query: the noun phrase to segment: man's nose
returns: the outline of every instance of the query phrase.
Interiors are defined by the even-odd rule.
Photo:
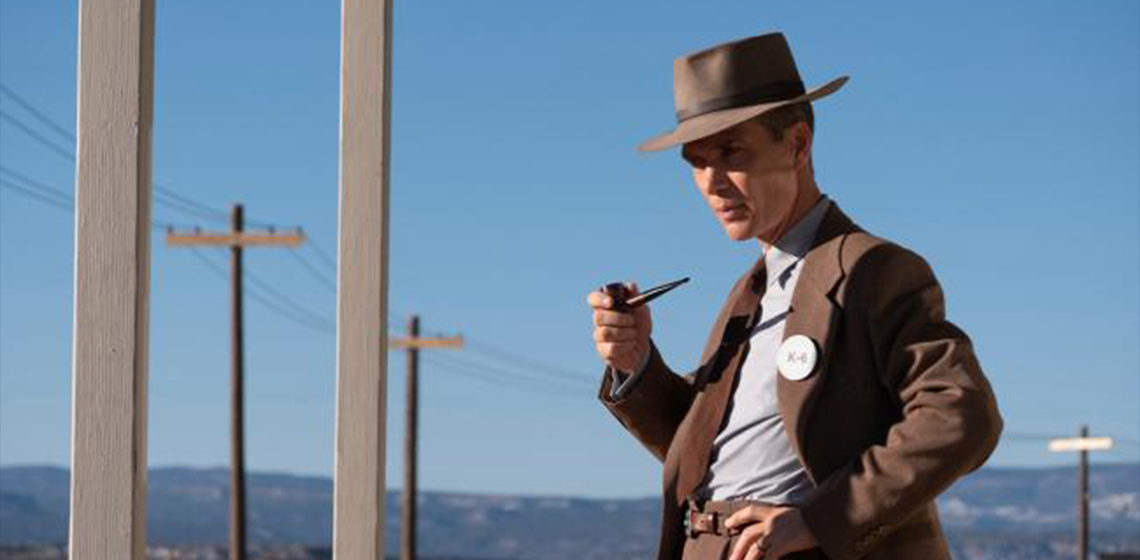
[[[726,169],[716,166],[707,166],[704,171],[707,189],[710,194],[720,194],[726,191],[730,185],[727,174]]]

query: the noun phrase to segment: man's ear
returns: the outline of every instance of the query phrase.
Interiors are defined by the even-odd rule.
[[[794,164],[797,169],[801,168],[810,164],[811,155],[813,143],[813,134],[811,129],[806,122],[801,121],[794,124],[789,132],[792,143],[794,160]]]

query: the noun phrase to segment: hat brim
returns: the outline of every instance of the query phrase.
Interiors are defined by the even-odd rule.
[[[809,91],[797,97],[779,101],[715,111],[690,118],[680,123],[673,131],[653,138],[641,144],[637,150],[644,152],[659,151],[706,137],[774,109],[795,103],[808,102],[827,96],[839,90],[848,80],[849,76],[842,76]]]

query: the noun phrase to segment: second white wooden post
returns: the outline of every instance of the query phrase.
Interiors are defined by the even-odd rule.
[[[386,386],[387,379],[388,189],[390,144],[391,0],[342,0],[342,22],[339,221],[337,323],[337,397],[333,555],[338,560],[377,560],[384,559]]]

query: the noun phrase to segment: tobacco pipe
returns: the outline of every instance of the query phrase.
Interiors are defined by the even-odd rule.
[[[612,309],[618,311],[628,311],[642,306],[689,281],[688,276],[681,279],[648,289],[644,292],[633,297],[628,297],[629,291],[625,284],[619,282],[606,284],[600,290],[613,299]]]

